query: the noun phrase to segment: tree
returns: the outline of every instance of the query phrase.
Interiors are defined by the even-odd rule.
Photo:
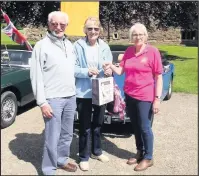
[[[193,28],[193,23],[197,27],[198,11],[198,1],[173,1],[175,2],[169,1],[162,2],[154,1],[145,1],[147,2],[139,1],[101,1],[100,4],[100,18],[102,22],[103,26],[108,26],[108,27],[112,26],[117,29],[118,28],[124,28],[129,27],[136,22],[140,22],[146,25],[148,29],[164,28],[173,27],[180,27],[184,29]]]
[[[28,1],[23,1],[19,2],[15,1],[3,1],[1,6],[2,10],[6,12],[8,14],[12,21],[16,26],[20,25],[21,26],[27,25],[28,24],[37,26],[46,24],[47,20],[47,16],[50,12],[55,10],[59,10],[60,6],[60,2],[56,1],[50,2],[52,1],[43,1],[45,2],[39,1],[34,2]]]
[[[109,32],[109,39],[110,37],[110,28],[114,28],[116,30],[124,28],[128,28],[136,22],[140,22],[146,25],[148,29],[153,30],[158,28],[179,27],[186,29],[197,28],[198,20],[198,1],[165,1],[161,2],[157,1],[100,1],[100,19],[104,28]],[[47,15],[52,11],[60,9],[60,1],[37,1],[33,2],[29,1],[2,1],[1,8],[8,14],[12,21],[16,25],[24,26],[28,24],[37,26],[41,25],[45,25],[47,21]],[[76,13],[80,16],[81,14]]]

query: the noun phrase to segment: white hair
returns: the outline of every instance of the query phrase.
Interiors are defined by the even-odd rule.
[[[56,16],[64,17],[67,24],[68,24],[69,20],[69,19],[68,15],[64,12],[60,11],[54,11],[50,13],[49,12],[48,18],[48,22],[51,22],[53,17]]]
[[[148,37],[148,33],[146,28],[145,25],[144,25],[140,23],[136,23],[130,28],[129,33],[129,37],[131,42],[132,40],[132,36],[133,32],[137,29],[143,32],[144,32],[144,33],[146,37],[147,40]]]

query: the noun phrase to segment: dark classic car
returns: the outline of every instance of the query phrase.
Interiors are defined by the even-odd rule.
[[[1,128],[4,128],[10,126],[15,120],[16,114],[17,116],[18,107],[23,106],[29,103],[34,100],[30,79],[30,67],[29,62],[30,64],[31,53],[30,51],[20,50],[1,50]]]

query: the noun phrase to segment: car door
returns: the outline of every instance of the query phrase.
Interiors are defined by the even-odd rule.
[[[33,95],[31,83],[30,78],[30,70],[28,69],[24,69],[19,72],[18,72],[16,76],[18,77],[18,81],[16,81],[16,86],[20,92],[21,96],[21,100],[20,103],[21,103],[20,105],[22,106],[34,100],[34,96]]]
[[[169,90],[170,83],[172,80],[173,79],[172,76],[174,69],[173,64],[172,64],[167,61],[163,61],[163,86],[162,99],[164,99],[164,98],[167,94]]]
[[[9,51],[10,58],[10,62],[12,65],[12,67],[18,68],[18,71],[13,75],[14,79],[13,78],[14,82],[13,85],[19,90],[20,94],[20,105],[22,106],[34,100],[30,78],[30,73],[29,60],[31,57],[31,52],[20,50],[13,51],[15,50],[11,51]]]

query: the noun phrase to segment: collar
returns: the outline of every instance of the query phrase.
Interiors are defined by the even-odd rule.
[[[146,45],[143,51],[136,56],[137,57],[148,52],[149,46],[149,44],[147,42]],[[136,47],[134,45],[134,50],[136,50]]]
[[[85,40],[88,46],[89,44],[90,46],[87,35],[85,38]],[[99,46],[99,38],[97,38],[97,43]]]
[[[48,30],[46,34],[51,40],[56,41],[61,41],[59,40],[66,41],[64,40],[68,37],[64,34],[65,35],[61,38],[59,38],[55,36],[51,33],[52,32]]]

